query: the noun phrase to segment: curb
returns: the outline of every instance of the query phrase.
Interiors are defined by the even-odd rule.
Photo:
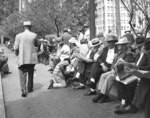
[[[5,106],[4,103],[5,105],[4,101],[3,88],[2,82],[1,73],[0,74],[0,118],[6,118]]]

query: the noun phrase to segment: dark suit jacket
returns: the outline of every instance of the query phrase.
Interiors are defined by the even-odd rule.
[[[107,55],[109,48],[107,47],[105,47],[102,52],[102,54],[98,57],[97,61],[99,64],[104,63],[107,67],[107,62],[106,61]],[[115,47],[115,49],[115,54],[117,51]]]
[[[149,91],[150,91],[150,80],[146,78],[141,78],[140,82],[136,90],[136,92],[134,97],[133,104],[138,108],[142,108],[144,107],[146,103],[145,104],[147,96]],[[138,66],[140,70],[145,70],[150,71],[150,55],[144,54],[143,57],[140,62]]]

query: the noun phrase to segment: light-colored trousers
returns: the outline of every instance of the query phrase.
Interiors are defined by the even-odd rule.
[[[102,91],[100,92],[106,95],[108,95],[113,83],[114,83],[116,76],[114,71],[109,71],[107,72],[102,74],[99,81],[98,86],[98,90]]]

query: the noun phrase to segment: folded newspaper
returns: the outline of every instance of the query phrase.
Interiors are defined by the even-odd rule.
[[[126,69],[128,68],[133,70],[137,70],[137,68],[135,64],[130,63],[126,62],[122,59],[119,59],[115,65],[114,67],[117,75],[116,80],[117,80],[125,84],[128,84],[134,81],[139,79],[139,78],[135,76],[130,74]]]

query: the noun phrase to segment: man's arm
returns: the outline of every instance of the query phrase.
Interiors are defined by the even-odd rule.
[[[38,47],[39,43],[38,41],[37,34],[34,41],[34,46],[37,47]]]
[[[132,74],[140,78],[145,78],[150,79],[150,72],[149,71],[145,71],[137,70],[138,71],[133,71]]]
[[[18,55],[19,53],[19,45],[20,41],[18,35],[15,37],[14,50],[15,54]]]

